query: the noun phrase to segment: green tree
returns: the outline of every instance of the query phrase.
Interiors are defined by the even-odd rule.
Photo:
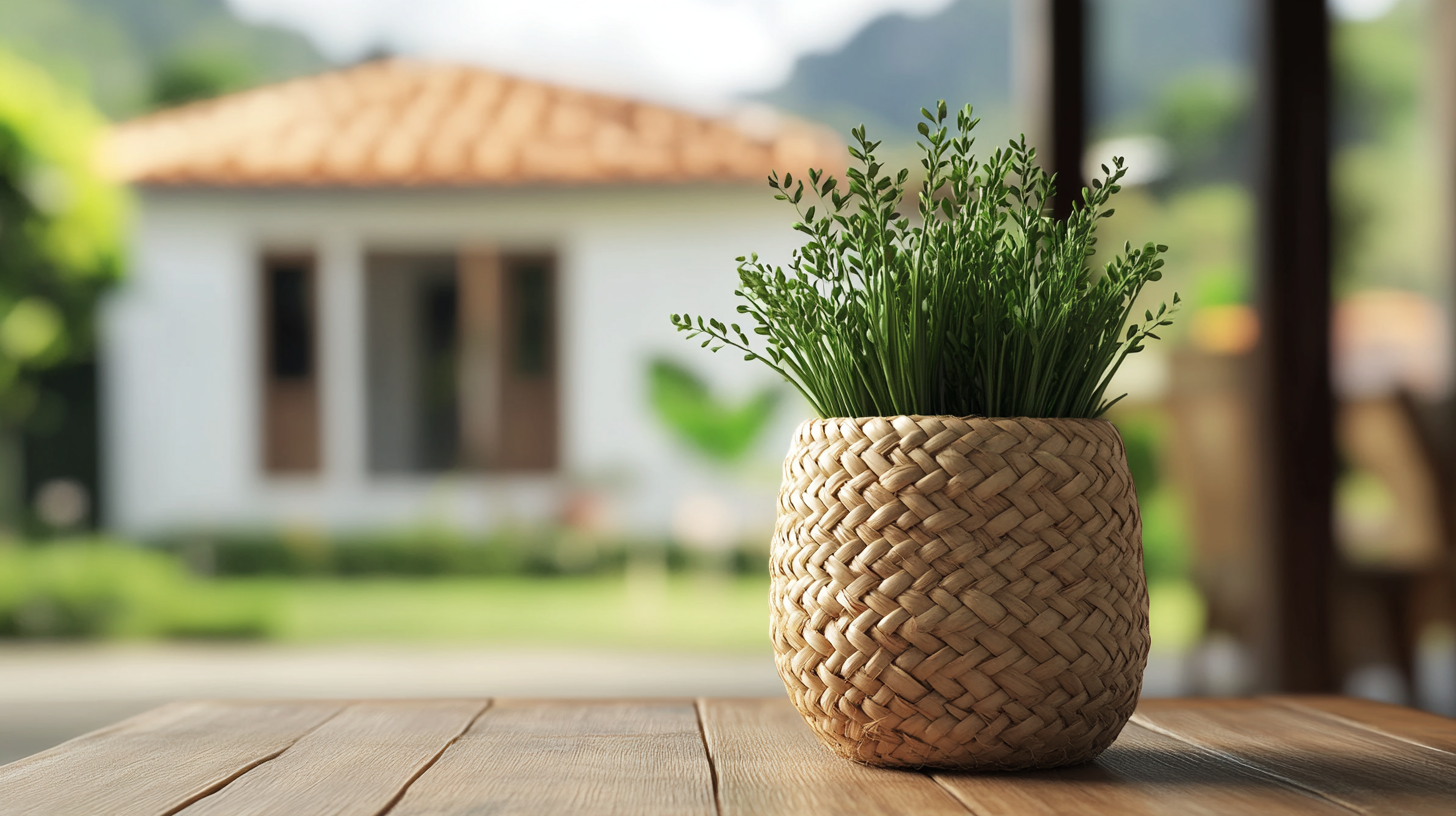
[[[159,63],[154,76],[151,92],[151,107],[160,109],[219,96],[259,84],[251,65],[231,55],[209,52],[180,52]]]
[[[1334,118],[1332,171],[1334,259],[1337,295],[1368,288],[1400,288],[1444,298],[1446,272],[1440,249],[1445,228],[1440,204],[1442,177],[1430,170],[1440,162],[1431,112],[1425,104],[1431,51],[1428,5],[1406,1],[1374,20],[1340,20],[1333,29]]]
[[[94,343],[94,311],[98,297],[119,276],[125,200],[123,191],[97,172],[97,139],[105,122],[84,99],[63,89],[38,68],[0,50],[0,501],[10,517],[0,521],[14,525],[19,488],[18,435],[33,416],[41,395],[36,376],[45,369],[89,357]]]

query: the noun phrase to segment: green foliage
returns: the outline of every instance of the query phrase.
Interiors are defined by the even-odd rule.
[[[1171,162],[1167,175],[1155,185],[1163,190],[1213,183],[1242,184],[1254,153],[1252,118],[1253,81],[1246,72],[1212,68],[1192,72],[1168,82],[1150,116],[1153,132],[1166,142]]]
[[[1114,213],[1107,205],[1125,171],[1120,159],[1091,185],[1066,221],[1047,214],[1055,186],[1023,139],[995,151],[983,165],[970,151],[975,120],[969,106],[958,113],[952,136],[944,102],[919,125],[925,175],[915,221],[900,214],[910,170],[890,175],[874,156],[877,146],[857,127],[849,152],[860,164],[847,171],[847,190],[840,191],[837,180],[811,169],[806,180],[773,174],[768,181],[779,199],[791,202],[803,219],[793,227],[808,237],[786,269],[761,262],[756,255],[739,258],[741,313],[753,320],[749,330],[714,319],[674,314],[673,325],[715,351],[729,345],[764,363],[797,387],[822,417],[929,414],[1003,416],[1096,417],[1117,400],[1104,397],[1118,366],[1172,319],[1166,305],[1133,323],[1133,303],[1145,284],[1161,279],[1163,246],[1124,247],[1097,275],[1089,265],[1098,221]],[[752,349],[748,331],[763,338],[764,351]]]
[[[157,548],[188,563],[194,572],[208,576],[331,576],[350,578],[396,576],[557,576],[603,574],[619,571],[633,556],[651,552],[663,557],[671,570],[690,570],[701,566],[699,555],[673,542],[596,536],[561,527],[505,529],[482,537],[444,528],[398,529],[331,535],[293,531],[195,532],[158,541]],[[730,559],[734,573],[755,574],[765,569],[766,555],[756,540],[739,547]]]
[[[119,276],[124,207],[124,194],[95,171],[95,148],[102,121],[84,100],[65,92],[34,67],[0,51],[0,175],[0,421],[16,422],[27,417],[37,398],[33,372],[86,355],[91,349],[94,305],[101,292]]]
[[[206,52],[183,52],[164,60],[156,69],[151,90],[151,105],[156,108],[164,108],[215,97],[249,87],[255,80],[253,72],[246,63],[226,55]]]
[[[1118,409],[1114,420],[1125,443],[1128,466],[1135,484],[1142,515],[1142,539],[1145,571],[1150,581],[1156,582],[1185,580],[1188,572],[1188,558],[1191,546],[1177,486],[1164,479],[1160,453],[1166,445],[1164,422],[1168,421],[1160,409],[1147,407],[1133,410]]]
[[[737,405],[728,404],[714,396],[705,382],[686,367],[663,357],[651,361],[649,368],[649,400],[657,416],[675,435],[712,460],[727,464],[740,460],[760,438],[780,400],[778,389],[764,389]]]
[[[1333,257],[1337,297],[1362,288],[1401,288],[1420,292],[1439,300],[1448,297],[1449,273],[1442,250],[1449,229],[1442,200],[1445,178],[1431,167],[1440,165],[1443,148],[1435,139],[1438,129],[1428,106],[1433,37],[1429,36],[1430,4],[1402,2],[1381,17],[1367,21],[1341,20],[1333,27],[1331,48],[1334,100],[1334,153],[1331,170]]]
[[[1099,230],[1101,243],[1119,246],[1139,235],[1150,233],[1162,236],[1171,247],[1163,257],[1176,272],[1177,281],[1166,279],[1150,286],[1144,296],[1169,297],[1174,287],[1183,293],[1183,308],[1196,310],[1210,306],[1247,303],[1252,295],[1252,243],[1255,203],[1249,191],[1240,185],[1223,183],[1165,189],[1161,195],[1149,187],[1133,187],[1120,194],[1117,218],[1105,221]],[[1182,327],[1181,323],[1170,330],[1175,334]]]
[[[124,118],[142,113],[154,106],[158,72],[182,55],[201,54],[245,68],[248,86],[313,73],[329,65],[304,35],[273,26],[253,24],[238,18],[226,0],[8,0],[0,3],[0,49],[8,49],[46,70],[67,87],[85,95],[110,118]]]
[[[1411,127],[1418,115],[1429,68],[1429,54],[1425,44],[1432,39],[1426,31],[1428,12],[1415,3],[1403,2],[1383,16],[1367,21],[1341,20],[1333,26],[1331,47],[1336,143],[1340,144],[1392,137]]]
[[[403,530],[334,537],[296,532],[211,535],[193,534],[148,547],[101,539],[71,539],[21,546],[0,546],[0,638],[243,638],[426,635],[433,631],[471,631],[475,636],[499,634],[486,619],[513,608],[518,616],[532,595],[573,595],[572,581],[619,592],[628,563],[648,558],[676,581],[714,577],[765,575],[767,555],[762,541],[746,542],[726,561],[669,542],[601,540],[571,530],[540,528],[477,538],[446,529]],[[379,607],[375,587],[397,588],[410,603],[441,611],[426,600],[449,586],[457,587],[445,607],[470,619],[470,623],[429,622],[429,613]],[[507,593],[515,600],[493,604],[478,597],[483,588]],[[589,604],[540,614],[561,615],[563,628]],[[528,633],[541,621],[501,624],[505,629]],[[312,596],[322,592],[336,597],[310,606]],[[555,601],[538,599],[540,608],[557,608]],[[401,616],[399,620],[377,622],[379,615]],[[469,611],[471,594],[483,608]],[[336,619],[344,608],[350,620]],[[314,620],[316,613],[336,620]]]
[[[1166,486],[1154,491],[1144,491],[1139,484],[1139,501],[1143,524],[1142,537],[1145,573],[1150,581],[1186,579],[1188,573],[1188,563],[1191,545],[1188,539],[1186,521],[1177,491]]]
[[[167,554],[98,540],[68,540],[40,546],[0,548],[0,637],[67,638],[109,636],[132,637],[259,637],[266,634],[270,623],[262,605],[234,601],[218,603],[202,584],[188,575],[177,560]]]
[[[1158,461],[1158,452],[1161,441],[1155,418],[1145,415],[1118,418],[1116,423],[1124,443],[1128,467],[1139,495],[1147,495],[1161,488],[1161,468]]]

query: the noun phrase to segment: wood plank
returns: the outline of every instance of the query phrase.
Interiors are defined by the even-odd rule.
[[[700,700],[704,734],[717,776],[719,802],[723,816],[772,816],[776,814],[842,816],[849,814],[871,816],[907,813],[964,816],[968,810],[924,773],[868,767],[838,757],[820,743],[787,699]]]
[[[1259,700],[1144,700],[1134,717],[1134,722],[1218,752],[1355,810],[1369,813],[1450,814],[1456,801],[1456,757],[1323,716]]]
[[[1063,769],[1005,774],[936,774],[936,780],[950,790],[978,816],[1060,816],[1071,813],[1128,816],[1161,816],[1166,813],[1193,816],[1275,816],[1299,814],[1350,814],[1349,810],[1237,763],[1228,758],[1130,723],[1113,746],[1093,763]]]
[[[598,814],[712,816],[715,812],[712,776],[693,705],[689,702],[541,701],[499,701],[484,713],[405,794],[389,816],[441,816],[471,813],[594,816]]]
[[[1450,753],[1456,753],[1456,720],[1400,706],[1360,699],[1328,696],[1282,696],[1267,698],[1278,704],[1340,718],[1403,740]]]
[[[249,816],[310,814],[320,816],[374,816],[387,810],[403,793],[485,709],[486,701],[387,701],[355,703],[306,736],[280,756],[249,771],[219,791],[182,810],[182,816]]]
[[[253,767],[276,756],[341,710],[341,704],[318,702],[192,702],[167,705],[0,768],[0,814],[106,814],[110,816],[154,816],[171,813],[212,792]]]

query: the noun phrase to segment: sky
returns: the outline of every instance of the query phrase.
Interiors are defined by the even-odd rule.
[[[836,50],[872,19],[894,12],[923,16],[945,9],[950,0],[457,0],[227,0],[236,13],[248,20],[278,24],[306,33],[327,56],[347,62],[376,51],[476,62],[518,74],[580,86],[651,97],[709,109],[743,95],[771,89],[787,79],[799,55]]]
[[[920,17],[944,10],[953,0],[226,0],[241,17],[303,31],[331,58],[346,63],[377,51],[480,63],[500,70],[581,87],[653,98],[709,110],[748,94],[770,90],[786,80],[800,55],[834,51],[875,18],[896,12]],[[1334,14],[1351,19],[1371,19],[1387,12],[1397,0],[1329,0]]]
[[[1390,10],[1399,0],[1329,0],[1329,7],[1336,15],[1355,20],[1367,20],[1379,17]]]

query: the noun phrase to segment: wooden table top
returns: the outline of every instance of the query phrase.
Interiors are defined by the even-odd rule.
[[[419,814],[823,814],[837,816],[860,814],[1240,814],[1456,813],[1456,721],[1403,708],[1341,698],[1263,698],[1252,700],[1146,700],[1114,746],[1092,764],[1054,771],[990,774],[895,771],[864,767],[835,757],[818,743],[785,699],[587,701],[583,700],[261,701],[190,702],[167,705],[0,768],[0,814],[184,814],[340,814],[412,816]]]

